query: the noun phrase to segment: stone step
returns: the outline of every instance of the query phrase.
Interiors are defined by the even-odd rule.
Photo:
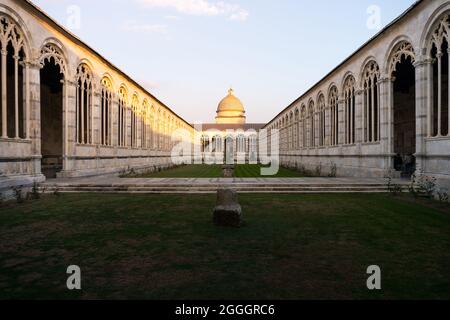
[[[119,185],[115,186],[89,185],[66,186],[60,185],[47,185],[41,188],[41,191],[50,193],[57,190],[62,193],[74,193],[78,192],[89,193],[214,193],[223,186],[207,185],[196,185],[192,186],[176,185],[169,186],[165,185],[145,185],[139,186]],[[380,193],[389,191],[385,185],[358,185],[353,185],[294,185],[248,185],[244,186],[234,185],[230,187],[241,193],[328,193],[351,192],[362,192],[366,193],[375,192]]]
[[[227,184],[186,184],[180,183],[178,184],[43,184],[40,188],[52,188],[56,187],[61,188],[67,187],[86,188],[158,188],[220,188],[224,186],[229,186],[235,188],[275,188],[279,187],[290,188],[315,187],[337,188],[346,187],[383,188],[387,188],[387,184],[356,184],[317,184],[319,183],[311,184],[291,184],[287,183],[273,184],[260,184],[262,183],[246,184],[233,183]],[[407,187],[407,185],[402,185],[403,187]]]

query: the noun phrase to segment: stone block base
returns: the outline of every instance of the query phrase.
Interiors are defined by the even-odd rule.
[[[218,191],[217,196],[217,205],[214,210],[213,217],[213,221],[216,226],[227,227],[240,227],[242,224],[242,209],[238,202],[237,192],[233,190],[229,189],[223,189]]]

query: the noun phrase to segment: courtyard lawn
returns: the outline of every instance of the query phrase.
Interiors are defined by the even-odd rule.
[[[222,171],[221,166],[213,165],[194,165],[182,166],[158,172],[150,173],[139,174],[132,176],[126,176],[128,177],[151,178],[217,178],[222,176]]]
[[[240,195],[246,224],[241,229],[221,229],[211,225],[211,215],[215,200],[215,195],[137,195],[72,194],[68,195],[52,195],[22,204],[7,204],[0,208],[0,299],[77,298],[196,299],[367,299],[391,298],[412,299],[450,299],[450,206],[387,195],[339,194],[310,195]],[[375,292],[366,290],[366,267],[376,264],[382,268],[382,291]],[[82,271],[82,292],[73,292],[66,289],[66,270],[69,265],[79,265]]]
[[[159,172],[133,175],[127,175],[124,177],[153,178],[218,178],[222,177],[222,165],[187,165]],[[244,165],[237,165],[235,171],[235,178],[275,178],[296,177],[300,177],[303,175],[296,171],[284,168],[280,168],[277,174],[273,176],[261,176],[261,165],[251,165],[248,164]]]

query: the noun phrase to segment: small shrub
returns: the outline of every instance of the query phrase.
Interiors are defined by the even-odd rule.
[[[41,196],[39,191],[38,184],[35,182],[33,185],[33,186],[32,190],[30,194],[30,198],[33,200],[37,200],[40,199],[40,195]]]
[[[442,203],[445,203],[449,201],[450,196],[449,191],[448,189],[444,189],[442,188],[437,191],[438,200]]]
[[[305,165],[300,164],[297,169],[298,172],[302,175],[306,175],[306,170],[304,166]]]
[[[410,194],[415,198],[419,197],[418,196],[418,193],[416,188],[417,178],[415,174],[413,174],[411,178],[411,182],[408,188]]]
[[[128,176],[128,174],[126,170],[124,169],[120,171],[119,176],[121,178],[127,178]]]
[[[320,162],[319,165],[316,166],[315,171],[315,176],[320,177],[321,177],[322,173],[322,165]]]
[[[331,168],[330,172],[329,177],[333,178],[337,177],[337,166],[334,162],[331,166]]]
[[[25,202],[25,197],[24,199],[23,193],[22,186],[12,187],[14,197],[16,200],[16,202],[20,204]]]
[[[393,183],[393,180],[391,176],[388,176],[388,180],[387,185],[389,193],[390,193],[395,196],[396,196],[402,193],[403,191],[403,189],[401,185]]]
[[[422,172],[417,179],[417,185],[418,191],[420,194],[425,196],[431,198],[435,195],[436,191],[436,178],[434,177],[424,175],[423,172]]]

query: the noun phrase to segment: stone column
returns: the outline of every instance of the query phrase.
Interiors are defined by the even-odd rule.
[[[31,151],[33,160],[33,173],[37,175],[41,174],[41,109],[40,86],[40,71],[42,66],[36,61],[27,61],[28,69],[28,75],[27,79],[29,90],[29,108],[27,125],[28,133],[28,137],[32,143]]]
[[[393,124],[393,109],[394,105],[393,92],[393,87],[395,79],[388,77],[384,77],[380,79],[379,83],[380,93],[379,91],[380,101],[380,137],[381,151],[384,156],[383,166],[386,172],[393,169],[393,164],[392,160],[393,152]]]
[[[326,146],[330,146],[331,144],[331,107],[329,106],[328,105],[325,109],[325,130],[324,145]]]
[[[346,143],[345,136],[345,99],[342,97],[338,102],[338,119],[339,127],[338,140],[338,144],[342,145]]]
[[[101,91],[97,90],[96,86],[93,86],[93,91],[92,98],[93,96],[92,106],[93,110],[92,111],[92,139],[91,144],[96,144],[100,145],[102,141],[101,134],[102,123],[103,119],[101,117]],[[96,79],[96,83],[99,83],[100,79]]]
[[[2,110],[1,119],[2,117],[2,128],[1,137],[3,138],[7,138],[8,136],[7,129],[8,125],[7,120],[7,51],[3,48],[0,53],[1,53],[1,62],[0,62],[2,67],[1,78],[1,84],[2,82],[1,88]]]
[[[25,95],[24,116],[24,121],[25,139],[29,139],[30,135],[30,101],[31,97],[30,86],[30,65],[29,61],[25,61],[23,64],[24,68],[24,74],[25,84],[24,91]]]
[[[110,109],[111,107],[110,114],[110,128],[109,132],[110,138],[110,145],[116,147],[117,147],[119,143],[118,138],[118,113],[119,103],[117,98],[115,94],[113,93],[111,94]]]
[[[76,155],[76,145],[77,141],[76,133],[77,135],[76,118],[76,95],[78,84],[75,79],[71,79],[66,77],[66,79],[62,81],[63,85],[63,171],[69,171],[73,169],[73,163],[69,158]]]
[[[320,113],[316,111],[314,113],[315,116],[314,117],[315,128],[314,129],[315,134],[314,141],[315,147],[316,149],[319,145],[320,126]],[[318,108],[319,106],[317,105],[316,107]]]
[[[422,59],[415,62],[416,87],[416,97],[415,101],[416,107],[416,171],[425,170],[426,152],[426,144],[425,140],[428,134],[427,116],[430,100],[428,94],[429,93],[428,86],[431,80],[429,71],[432,66],[432,59]]]
[[[355,93],[356,104],[355,105],[355,122],[356,120],[355,127],[355,142],[356,144],[361,143],[364,141],[363,130],[363,123],[364,119],[363,114],[363,98],[364,100],[363,90],[357,90]]]
[[[18,81],[19,73],[19,60],[20,58],[18,54],[13,55],[14,61],[14,96],[15,102],[14,106],[15,112],[15,133],[14,137],[15,139],[19,139],[20,134],[19,133],[19,85]]]

